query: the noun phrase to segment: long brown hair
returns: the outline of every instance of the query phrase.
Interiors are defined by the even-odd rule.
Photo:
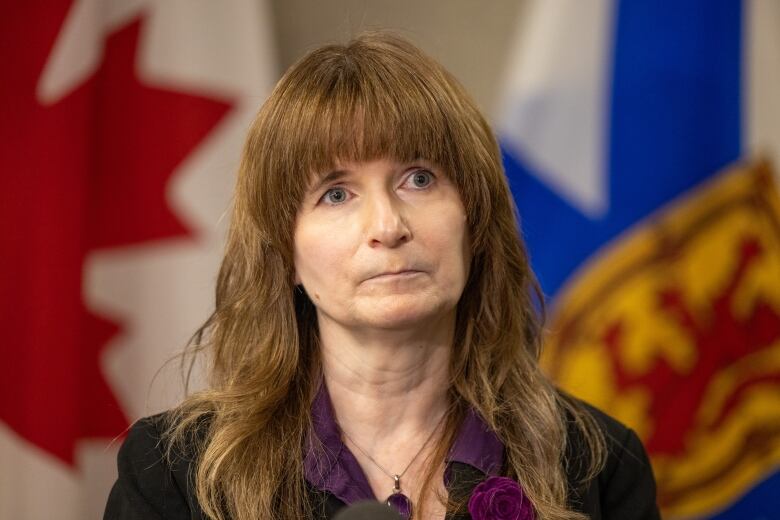
[[[293,229],[297,210],[312,176],[330,169],[336,162],[391,158],[403,161],[425,158],[441,166],[457,187],[465,207],[472,246],[471,272],[458,306],[451,365],[450,397],[453,408],[424,482],[423,492],[433,488],[434,469],[441,466],[466,409],[473,407],[495,431],[506,446],[507,475],[519,480],[541,519],[581,519],[567,507],[567,480],[564,466],[567,416],[580,428],[591,455],[588,476],[595,476],[604,458],[604,439],[589,414],[557,392],[538,367],[541,321],[534,302],[539,293],[519,232],[516,212],[501,163],[498,145],[489,125],[459,83],[437,63],[404,39],[385,33],[369,33],[342,45],[325,46],[306,55],[284,75],[258,114],[248,134],[238,177],[230,230],[217,284],[215,312],[196,334],[189,348],[208,357],[210,373],[208,389],[191,395],[174,413],[167,432],[169,449],[195,440],[197,500],[212,519],[299,518],[312,514],[303,477],[302,447],[310,426],[310,406],[320,375],[316,313],[306,294],[294,288]],[[191,433],[206,424],[203,436]]]

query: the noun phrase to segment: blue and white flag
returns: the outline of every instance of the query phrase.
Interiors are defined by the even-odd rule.
[[[639,433],[649,451],[658,483],[660,505],[665,518],[758,519],[780,518],[780,203],[775,172],[780,166],[780,2],[687,0],[682,2],[541,0],[528,7],[511,56],[498,125],[506,166],[535,271],[551,302],[544,365],[560,385],[614,415]]]

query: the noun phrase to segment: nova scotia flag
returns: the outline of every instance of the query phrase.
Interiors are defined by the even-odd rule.
[[[561,386],[610,413],[637,431],[648,449],[659,486],[659,501],[664,518],[780,519],[780,206],[776,173],[780,165],[780,3],[773,0],[656,2],[648,0],[540,0],[529,5],[509,64],[498,126],[508,175],[535,270],[546,294],[551,297],[544,365]]]

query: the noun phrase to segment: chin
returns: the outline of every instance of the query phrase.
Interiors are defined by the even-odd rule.
[[[419,297],[415,298],[398,298],[376,305],[365,313],[364,318],[365,323],[377,328],[392,329],[400,329],[412,327],[425,323],[430,323],[444,312],[448,306],[438,302],[429,302]]]

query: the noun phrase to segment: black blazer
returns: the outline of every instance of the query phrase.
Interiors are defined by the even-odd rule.
[[[139,420],[133,425],[118,455],[119,476],[111,491],[103,520],[206,520],[197,502],[188,475],[192,466],[192,458],[180,457],[172,466],[165,462],[160,441],[160,430],[165,418],[164,413]],[[597,520],[654,520],[660,518],[656,503],[655,481],[644,448],[634,432],[600,411],[589,407],[606,434],[609,455],[605,466],[599,475],[584,486],[578,486],[582,466],[583,440],[574,428],[570,431],[567,458],[570,462],[567,472],[571,506]],[[484,475],[467,464],[452,463],[452,480],[449,492],[458,497],[467,497]],[[318,506],[317,520],[331,518],[345,505],[332,494],[309,487],[312,503]],[[468,520],[471,516],[447,514],[447,520]]]

